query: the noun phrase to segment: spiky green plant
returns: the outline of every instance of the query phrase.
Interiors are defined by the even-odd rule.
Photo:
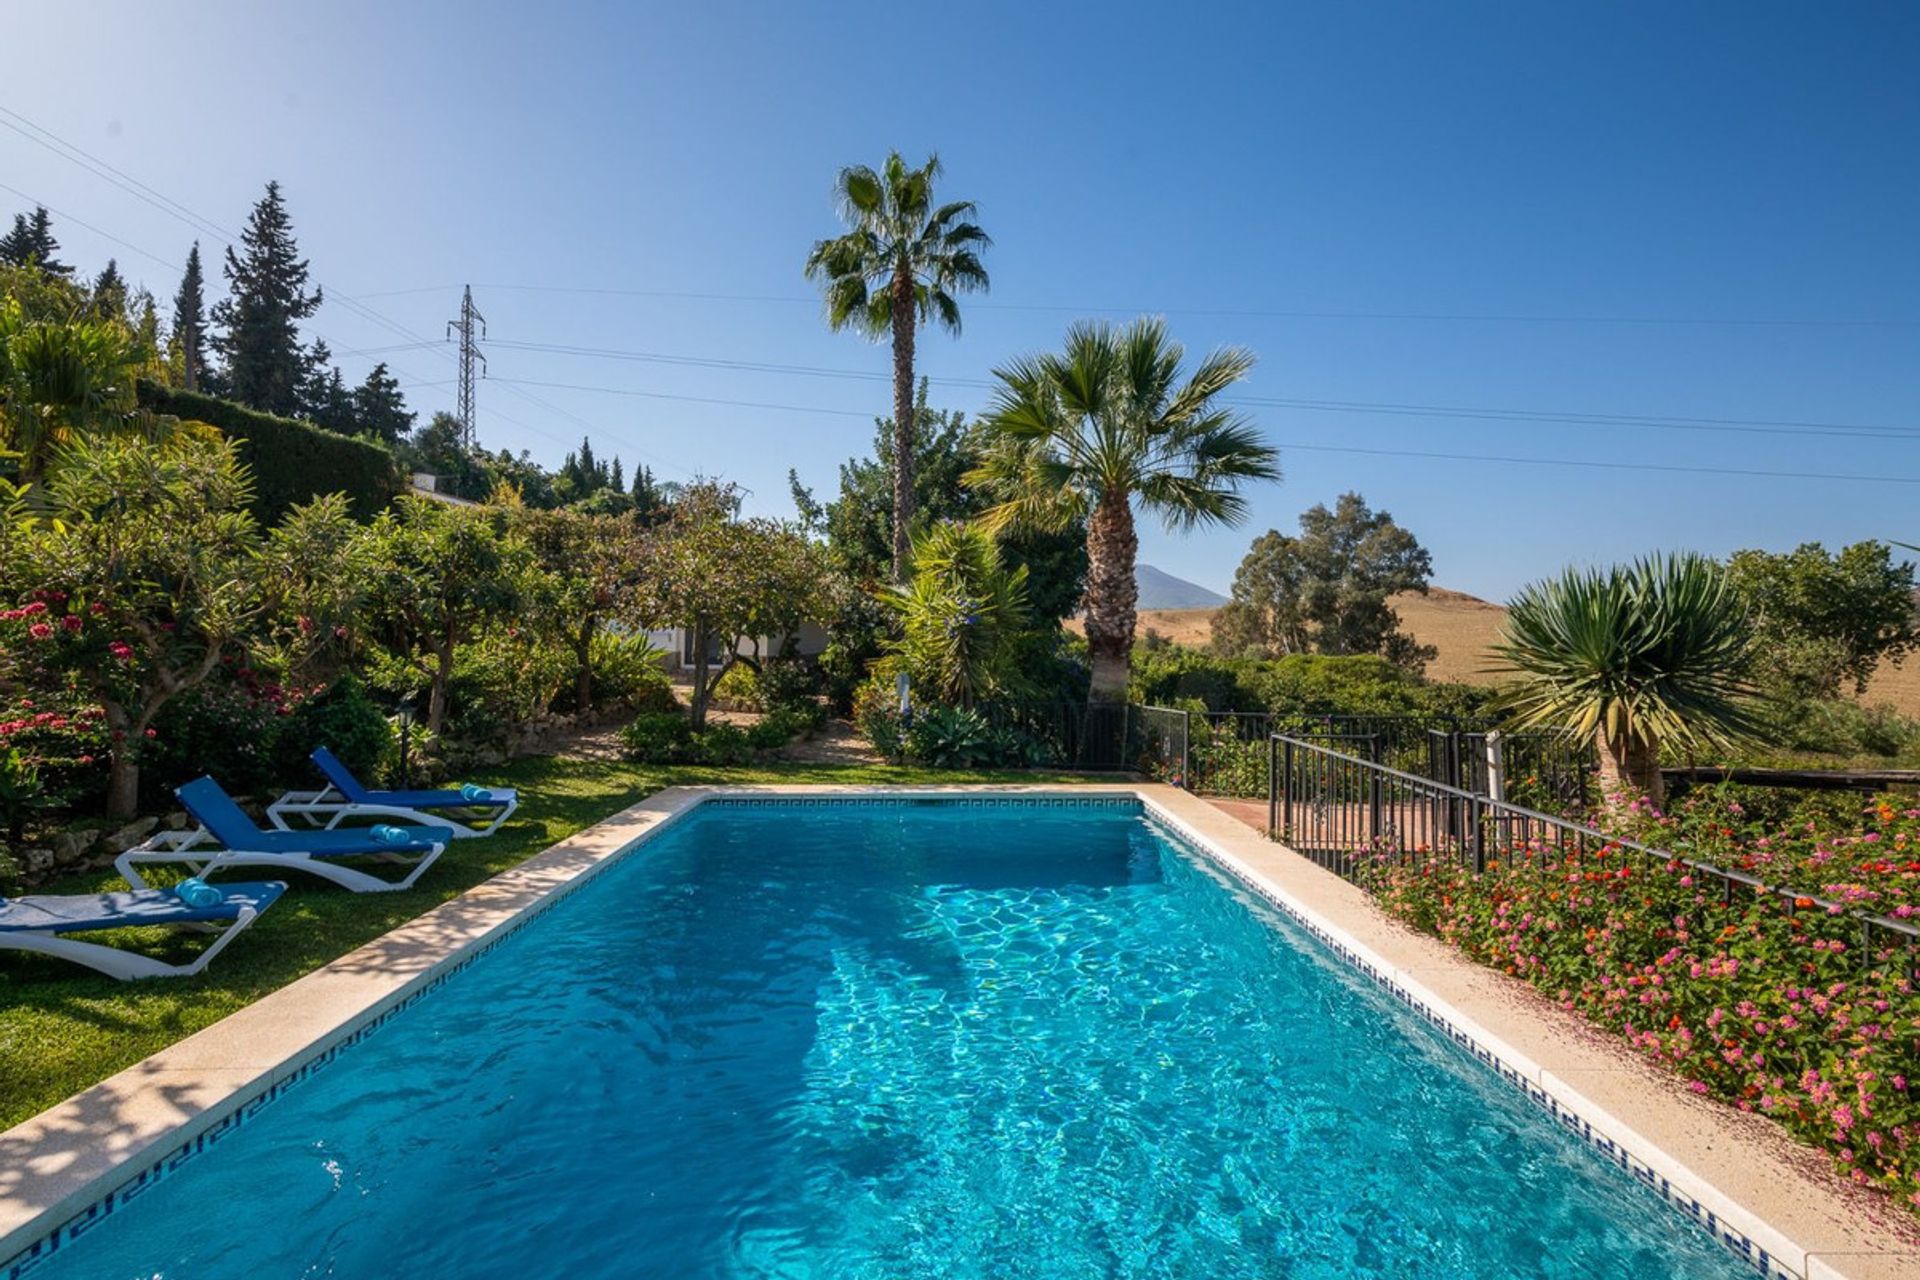
[[[1517,714],[1515,728],[1551,728],[1594,739],[1604,795],[1643,793],[1658,802],[1663,796],[1658,760],[1663,743],[1694,749],[1730,747],[1756,731],[1744,702],[1753,692],[1745,678],[1749,631],[1747,609],[1721,566],[1702,555],[1655,555],[1604,570],[1570,568],[1557,578],[1530,585],[1512,602],[1495,653],[1518,679],[1503,701]]]
[[[994,536],[977,525],[945,523],[923,531],[913,542],[911,580],[881,596],[900,614],[901,638],[890,646],[894,669],[905,669],[930,698],[950,706],[969,707],[982,698],[1015,691],[1021,684],[1019,641],[1029,616],[1026,598],[1027,566],[1006,569]]]

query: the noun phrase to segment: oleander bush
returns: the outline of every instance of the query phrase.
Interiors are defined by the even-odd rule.
[[[1555,1001],[1622,1035],[1634,1048],[1679,1073],[1694,1091],[1773,1118],[1799,1138],[1825,1149],[1852,1181],[1891,1193],[1920,1211],[1920,1000],[1914,988],[1920,948],[1875,930],[1870,943],[1852,910],[1920,923],[1920,809],[1885,798],[1838,821],[1796,814],[1784,822],[1759,821],[1728,792],[1693,792],[1666,814],[1638,801],[1616,818],[1617,835],[1703,863],[1747,873],[1792,896],[1736,888],[1729,901],[1721,881],[1678,859],[1645,858],[1618,842],[1576,857],[1536,848],[1507,849],[1480,874],[1453,857],[1413,859],[1384,854],[1363,861],[1358,874],[1389,913],[1448,942],[1474,959],[1533,984]]]

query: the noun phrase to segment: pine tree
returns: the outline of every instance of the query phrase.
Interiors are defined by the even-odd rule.
[[[608,487],[615,492],[624,494],[626,490],[621,459],[616,455],[612,462]]]
[[[356,434],[359,430],[351,393],[345,386],[339,371],[332,363],[330,350],[324,339],[317,339],[305,356],[306,369],[298,392],[297,415],[329,431],[345,435]]]
[[[125,280],[118,271],[116,260],[111,258],[95,280],[91,290],[89,305],[90,314],[97,318],[125,321],[127,314],[128,287]]]
[[[204,362],[205,331],[204,284],[199,248],[197,240],[190,250],[182,280],[176,295],[172,320],[172,345],[179,368],[182,385],[189,391],[199,390]]]
[[[651,523],[665,508],[664,496],[656,484],[651,469],[643,464],[635,469],[631,493],[635,516],[643,524]]]
[[[0,263],[15,266],[35,264],[43,271],[63,278],[71,275],[72,267],[57,260],[55,256],[60,246],[50,230],[50,215],[44,206],[37,206],[31,215],[16,215],[11,232],[0,238]]]
[[[323,300],[319,287],[308,293],[309,263],[299,257],[290,222],[277,182],[268,182],[265,196],[255,205],[242,237],[243,255],[228,247],[224,269],[232,295],[214,307],[213,322],[222,328],[212,344],[226,359],[225,379],[230,396],[262,411],[290,415],[297,411],[301,388],[311,369],[299,342],[298,322],[313,315]]]
[[[596,491],[604,485],[602,470],[594,456],[589,439],[584,438],[578,457],[578,469],[576,479],[576,497],[585,497]]]
[[[393,445],[411,432],[416,415],[408,411],[397,381],[383,362],[376,365],[362,384],[353,391],[354,410],[359,432]]]

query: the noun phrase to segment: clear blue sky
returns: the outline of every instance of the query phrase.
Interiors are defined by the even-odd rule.
[[[317,278],[419,336],[438,338],[468,281],[496,339],[480,401],[481,440],[555,463],[581,437],[670,478],[719,473],[749,486],[756,510],[788,515],[786,468],[825,491],[886,406],[886,349],[825,332],[800,265],[811,241],[835,230],[829,185],[839,165],[939,150],[950,196],[974,198],[992,235],[992,294],[969,305],[964,336],[922,341],[938,404],[975,410],[997,361],[1056,343],[1073,318],[1163,312],[1190,349],[1245,343],[1261,356],[1250,397],[1870,426],[1887,436],[1765,434],[1257,406],[1250,410],[1284,453],[1285,482],[1257,491],[1246,527],[1179,539],[1148,529],[1143,559],[1223,590],[1251,537],[1351,488],[1390,510],[1433,550],[1438,583],[1498,598],[1570,561],[1621,559],[1646,550],[1920,538],[1919,485],[1813,478],[1816,473],[1920,478],[1920,13],[1911,3],[1044,5],[243,4],[146,2],[29,6],[12,15],[0,103],[226,228],[238,227],[266,179],[280,179]],[[175,263],[196,234],[179,220],[1,128],[0,182],[52,205],[69,258],[94,271],[109,254],[165,299],[177,271],[76,226],[74,218]],[[352,379],[384,355],[425,413],[452,405],[450,352],[438,346],[343,357]],[[520,351],[512,340],[867,373],[866,379]],[[1413,451],[1780,471],[1794,478],[1584,469],[1404,456]],[[313,323],[339,352],[411,341],[332,299]],[[522,385],[508,379],[837,411],[820,413]]]

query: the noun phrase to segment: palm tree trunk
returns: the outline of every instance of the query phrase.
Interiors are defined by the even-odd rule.
[[[1622,797],[1627,803],[1643,795],[1656,806],[1664,805],[1664,783],[1658,764],[1658,747],[1644,745],[1630,737],[1612,738],[1603,727],[1596,731],[1595,740],[1598,759],[1598,778],[1603,806],[1611,808],[1623,807],[1614,797]]]
[[[915,327],[913,279],[904,258],[897,266],[892,284],[891,316],[894,375],[892,578],[897,584],[905,581],[910,550],[910,531],[913,512],[913,445],[915,432],[913,382]]]
[[[1096,701],[1124,701],[1130,676],[1130,655],[1136,623],[1137,584],[1134,570],[1138,546],[1129,494],[1122,491],[1104,494],[1088,522],[1088,570],[1085,593],[1085,624],[1092,666],[1091,698]]]

